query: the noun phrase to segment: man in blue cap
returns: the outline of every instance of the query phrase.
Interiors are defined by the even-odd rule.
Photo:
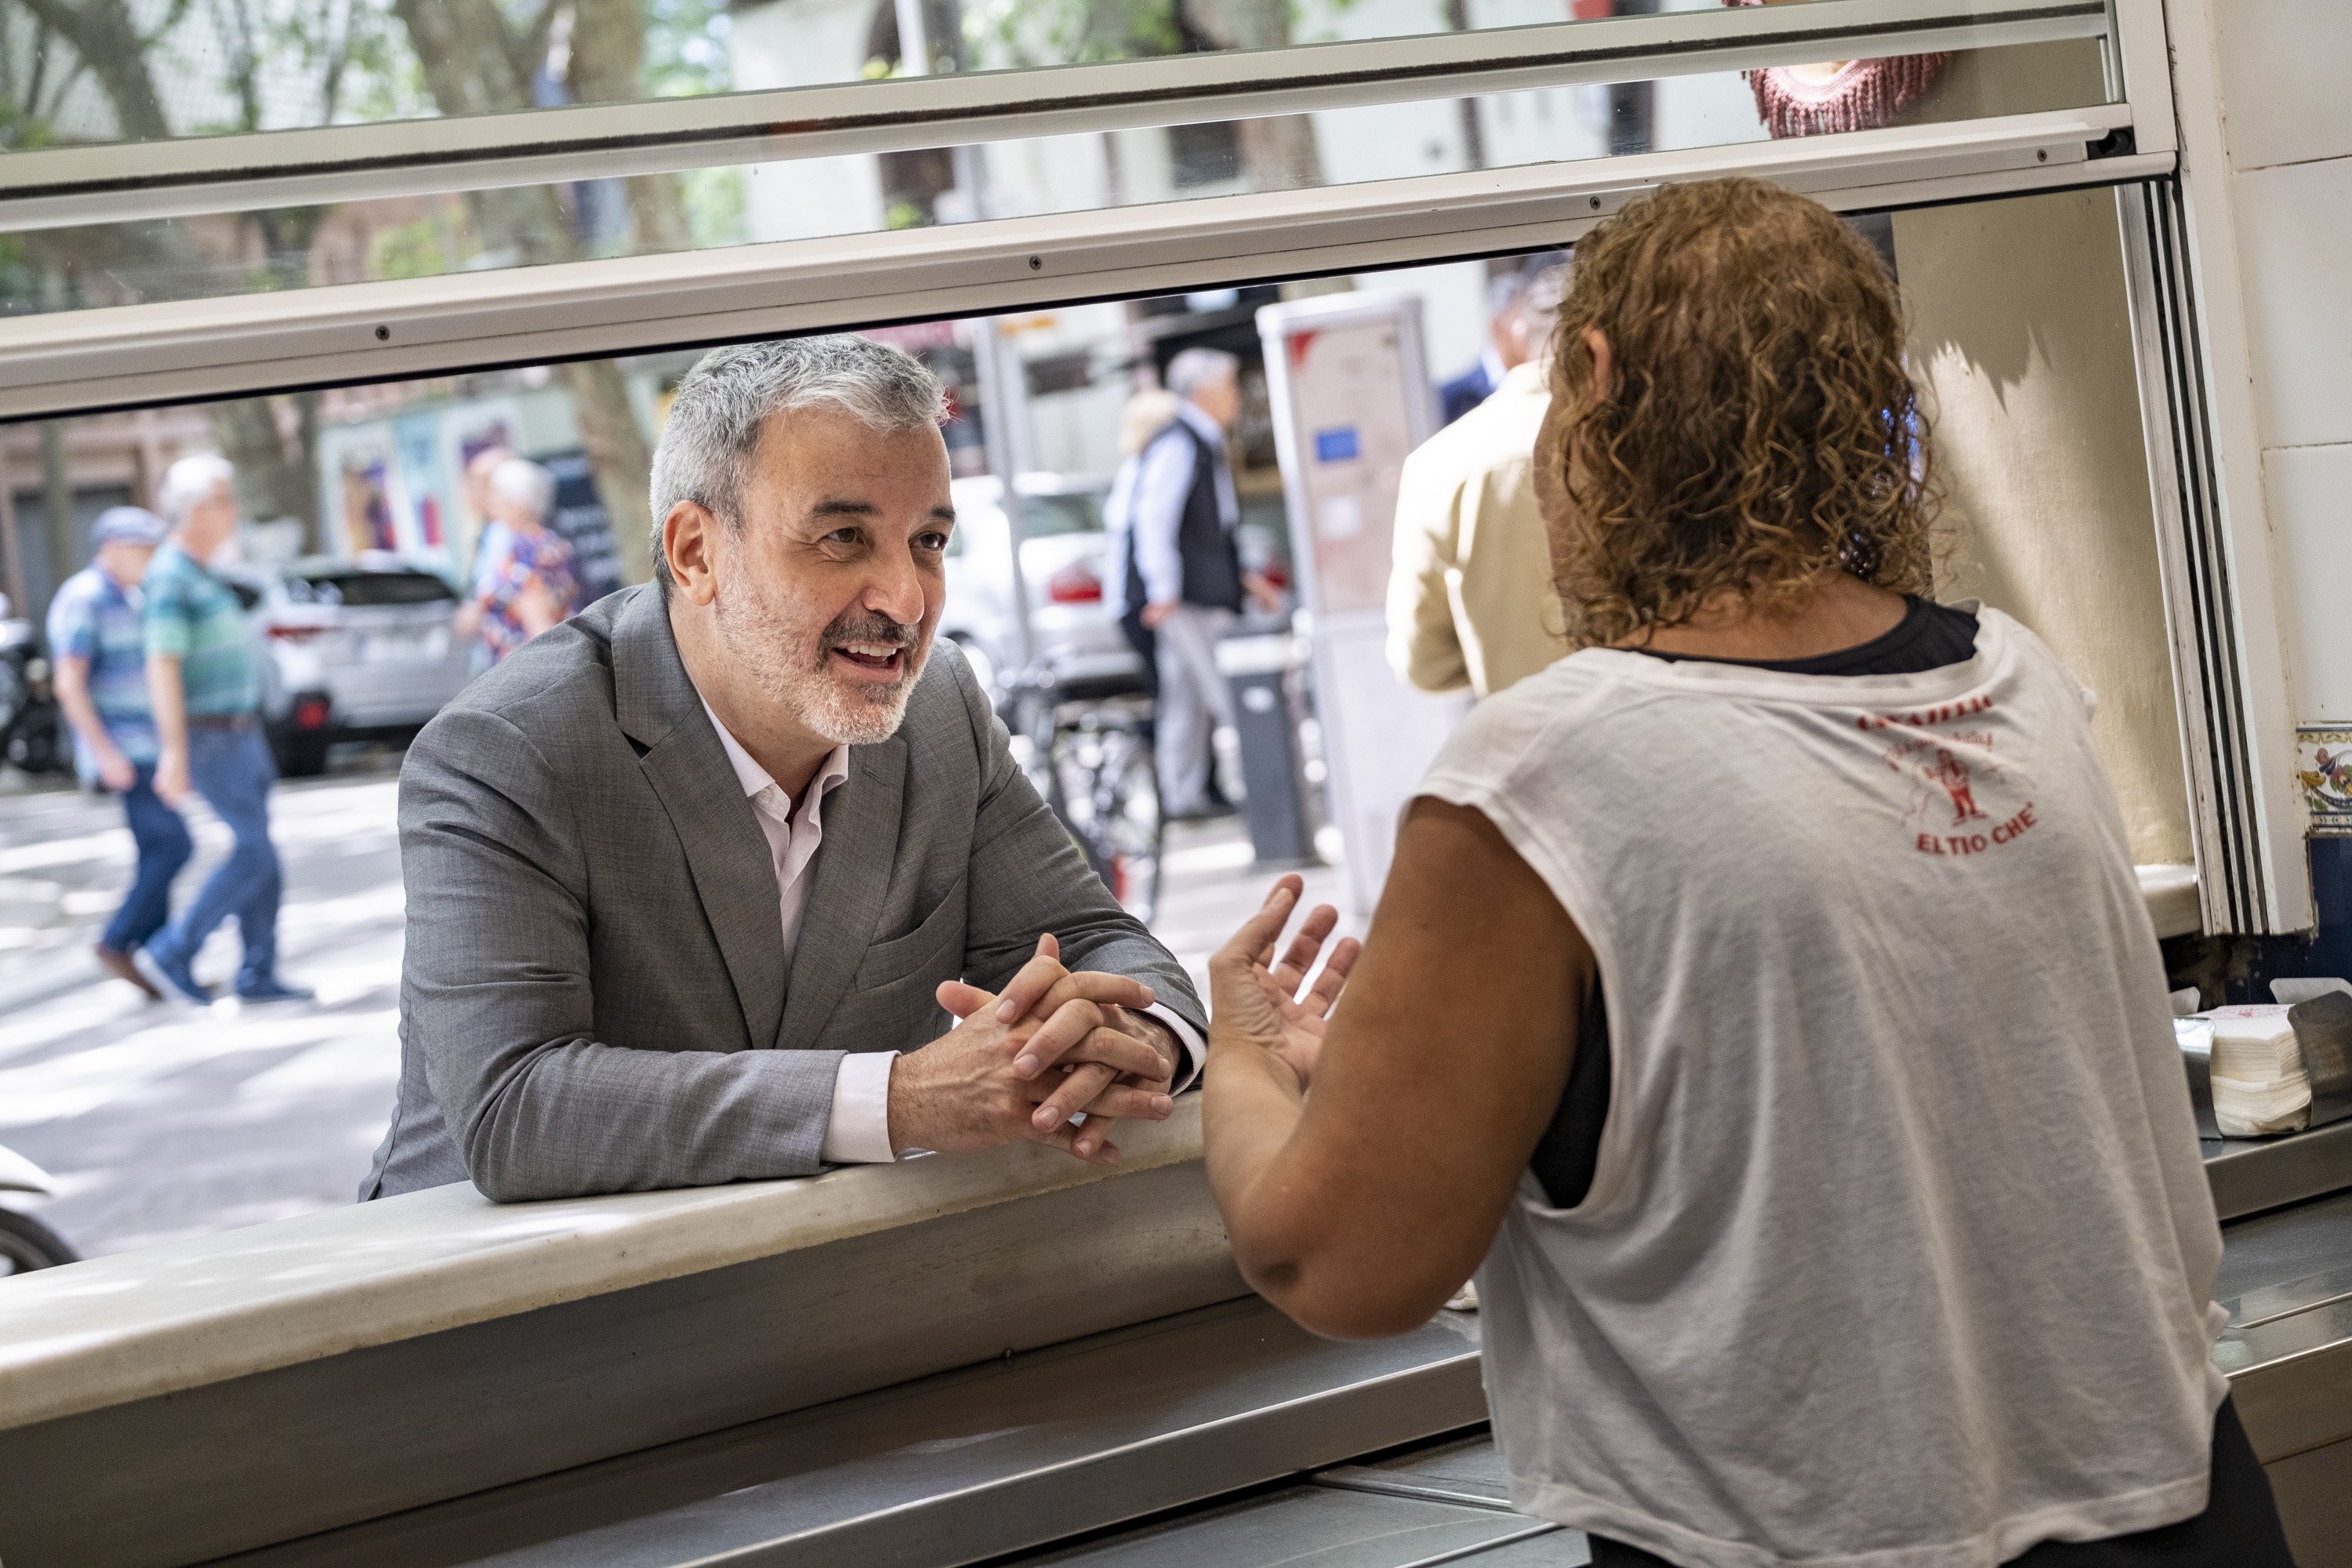
[[[78,770],[83,780],[121,795],[138,857],[131,887],[96,945],[96,955],[106,971],[159,1000],[162,993],[136,968],[131,956],[167,921],[172,882],[192,856],[193,843],[184,821],[152,789],[159,746],[146,681],[142,582],[166,531],[161,520],[138,507],[120,506],[103,511],[93,525],[94,560],[62,584],[51,603],[47,623],[57,698],[75,734]]]

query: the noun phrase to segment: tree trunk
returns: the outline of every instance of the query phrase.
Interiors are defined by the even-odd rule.
[[[1457,113],[1463,135],[1465,168],[1474,170],[1484,169],[1487,163],[1478,99],[1465,97],[1456,100]],[[1448,26],[1456,33],[1473,30],[1466,0],[1445,0],[1445,12]]]
[[[572,394],[598,491],[609,515],[616,550],[625,577],[632,583],[648,581],[652,574],[648,484],[651,452],[629,396],[625,375],[616,360],[581,361],[564,367],[565,383]]]
[[[126,142],[168,139],[170,128],[140,44],[138,28],[124,0],[86,0],[79,6],[63,0],[24,0],[27,9],[52,30],[66,38],[99,82],[115,111],[118,138]]]
[[[495,5],[450,5],[434,0],[394,0],[436,104],[445,114],[523,110],[530,107],[526,55]],[[629,398],[621,365],[610,360],[569,363],[561,373],[573,401],[598,492],[609,514],[623,572],[632,582],[651,576],[647,485],[651,451]],[[540,265],[580,259],[581,247],[556,189],[540,185],[475,193],[470,198],[482,230],[513,246],[522,265]],[[634,96],[643,48],[635,6],[617,0],[588,0],[580,9],[572,42],[574,83],[593,82],[595,92]],[[622,63],[609,64],[606,57],[616,52]]]
[[[42,423],[40,445],[43,486],[44,528],[49,558],[49,591],[51,595],[83,563],[65,445],[66,421],[49,420]],[[46,614],[46,605],[26,608],[27,618],[39,622]]]
[[[1324,180],[1310,119],[1303,114],[1243,120],[1236,128],[1240,157],[1255,190],[1282,190],[1320,187]],[[1199,32],[1227,48],[1264,49],[1286,47],[1292,41],[1289,0],[1183,0],[1186,14]]]
[[[320,549],[316,501],[318,480],[315,463],[316,394],[302,394],[290,397],[246,399],[216,406],[210,416],[215,437],[236,471],[236,489],[247,519],[265,523],[289,517],[301,523],[300,544],[307,553]],[[296,425],[298,439],[289,444],[286,426]],[[310,405],[307,418],[299,404]]]
[[[637,0],[576,0],[576,19],[572,37],[570,87],[575,102],[609,104],[635,102],[645,96],[643,82],[645,25]],[[632,176],[622,183],[623,196],[634,233],[635,254],[669,254],[693,248],[681,193],[681,176],[673,173]]]
[[[288,515],[302,521],[306,548],[317,549],[319,531],[315,474],[316,394],[297,396],[298,450],[289,455],[272,398],[249,398],[216,405],[208,411],[215,438],[238,470],[238,487],[248,515],[263,521]],[[70,44],[99,81],[114,110],[119,133],[128,139],[163,139],[171,134],[134,23],[122,0],[90,0],[76,8],[57,0],[26,0],[29,6]],[[173,223],[131,230],[101,226],[27,235],[27,249],[47,264],[60,283],[75,273],[152,269],[163,276],[202,277],[215,260],[199,250],[184,226]],[[287,268],[292,246],[308,240],[263,216],[265,247],[281,283],[299,285]],[[315,225],[315,213],[277,215],[306,230]]]

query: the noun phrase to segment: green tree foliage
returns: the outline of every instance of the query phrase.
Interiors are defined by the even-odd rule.
[[[227,133],[456,114],[512,112],[562,102],[620,102],[726,90],[730,17],[722,0],[11,0],[0,8],[0,150]],[[358,217],[364,277],[429,277],[478,262],[553,263],[624,251],[675,250],[740,239],[745,223],[740,170],[631,177],[602,189],[543,186],[470,193],[465,198]],[[0,311],[274,290],[344,279],[320,275],[319,245],[337,209],[310,206],[0,237]],[[219,405],[213,421],[257,516],[299,516],[316,537],[315,395]],[[626,565],[642,577],[648,568],[643,483],[649,455],[620,366],[603,362],[562,369]]]

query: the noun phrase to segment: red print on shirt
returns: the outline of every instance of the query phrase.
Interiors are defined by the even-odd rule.
[[[1984,696],[1908,713],[1862,715],[1856,726],[1865,732],[1889,729],[1907,731],[1892,740],[1883,755],[1888,768],[1909,777],[1911,785],[1905,817],[1919,853],[1967,858],[2012,842],[2037,825],[2033,802],[2011,805],[2003,799],[2014,787],[1993,756],[1994,736],[1989,731],[1948,729],[1958,721],[1990,710],[1994,700]]]

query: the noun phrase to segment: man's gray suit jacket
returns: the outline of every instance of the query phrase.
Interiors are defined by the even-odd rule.
[[[847,780],[823,803],[823,839],[793,960],[786,969],[771,849],[678,654],[662,598],[649,584],[615,595],[526,646],[471,685],[419,735],[402,769],[398,814],[408,921],[401,999],[402,1073],[393,1121],[361,1195],[366,1199],[470,1178],[492,1200],[512,1201],[805,1174],[817,1169],[838,1064],[845,1052],[917,1048],[949,1027],[933,990],[949,978],[998,989],[1053,931],[1068,966],[1129,974],[1152,986],[1163,1005],[1205,1031],[1205,1016],[1181,966],[1108,892],[1009,753],[1006,735],[959,652],[938,644],[895,738],[851,750]]]

